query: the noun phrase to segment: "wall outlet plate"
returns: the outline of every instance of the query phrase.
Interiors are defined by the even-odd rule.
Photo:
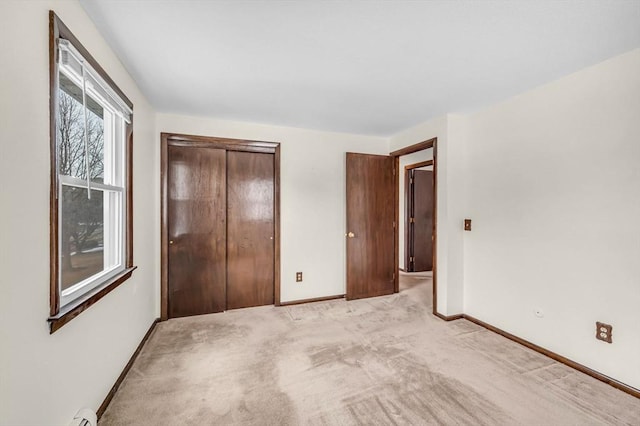
[[[596,339],[609,343],[612,343],[612,325],[607,324],[599,322],[596,322]]]
[[[302,282],[303,280],[303,273],[301,272],[296,272],[296,282]]]

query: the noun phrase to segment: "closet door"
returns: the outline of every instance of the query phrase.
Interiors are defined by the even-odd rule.
[[[274,155],[250,152],[227,151],[227,309],[274,304]]]
[[[224,311],[226,303],[226,160],[226,150],[200,147],[168,146],[167,205],[168,245],[168,318],[203,314]]]

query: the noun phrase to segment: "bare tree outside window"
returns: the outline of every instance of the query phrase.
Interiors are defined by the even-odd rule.
[[[61,258],[62,286],[63,290],[103,270],[104,266],[104,229],[104,191],[92,189],[90,199],[87,188],[63,185],[60,198],[61,204]],[[59,90],[58,162],[59,174],[87,180],[86,154],[84,136],[85,129],[83,104],[74,95],[74,83],[66,82],[71,90],[65,91],[65,87],[61,84],[63,90]],[[102,182],[104,170],[104,130],[103,109],[92,99],[91,106],[87,108],[87,131],[89,155],[89,177],[92,182]]]

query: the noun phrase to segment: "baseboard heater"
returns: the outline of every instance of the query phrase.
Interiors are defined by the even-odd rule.
[[[97,426],[97,416],[95,412],[91,409],[83,408],[77,412],[69,426]]]

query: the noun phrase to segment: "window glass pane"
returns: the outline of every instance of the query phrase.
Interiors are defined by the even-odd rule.
[[[91,200],[87,196],[87,189],[62,185],[61,208],[60,250],[61,258],[61,290],[65,290],[73,285],[102,271],[105,265],[104,252],[104,195],[102,191],[91,190]]]
[[[82,88],[68,78],[61,72],[59,82],[60,86],[58,108],[59,115],[58,128],[58,160],[59,174],[85,179],[87,178],[85,159],[84,126],[84,113],[82,93]],[[104,108],[96,101],[87,94],[87,128],[89,151],[90,179],[97,182],[102,182],[104,174]]]

